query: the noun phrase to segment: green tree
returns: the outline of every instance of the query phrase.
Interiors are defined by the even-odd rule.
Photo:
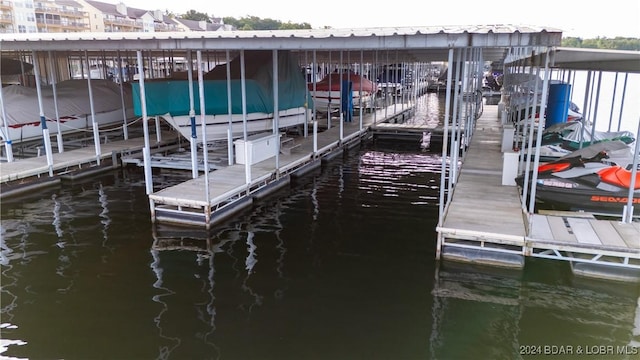
[[[279,28],[280,30],[299,29],[311,29],[311,25],[308,23],[291,23],[290,21],[286,23],[281,23]]]
[[[189,10],[187,13],[180,15],[180,18],[190,20],[201,21],[205,21],[211,23],[211,20],[208,14],[195,11],[196,10]]]
[[[640,38],[634,38],[616,37],[614,38],[598,37],[594,39],[583,39],[576,37],[568,37],[562,39],[561,45],[564,47],[585,48],[598,49],[621,50],[625,50],[640,51]]]
[[[578,48],[582,47],[582,39],[577,37],[568,37],[566,38],[562,38],[561,44],[563,47],[567,47]]]
[[[264,19],[254,16],[248,16],[238,19],[231,17],[224,17],[223,20],[225,24],[231,25],[240,30],[273,30],[296,29],[311,29],[311,25],[308,23],[294,23],[290,22],[284,23],[280,21],[269,18],[264,18]]]

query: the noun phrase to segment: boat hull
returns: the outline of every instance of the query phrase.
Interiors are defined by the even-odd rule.
[[[310,93],[316,110],[322,112],[332,112],[341,109],[341,94],[339,90],[337,91],[311,91]],[[373,105],[374,95],[367,92],[360,93],[359,91],[353,91],[352,94],[353,104],[354,108],[359,108],[359,109],[371,107]]]
[[[621,191],[613,192],[590,189],[588,191],[570,190],[562,187],[544,184],[555,180],[543,179],[538,181],[536,192],[536,200],[553,207],[557,209],[564,209],[572,211],[584,211],[604,215],[619,215],[623,213],[624,208],[627,204],[628,200],[628,191]],[[634,216],[640,216],[640,192],[636,191],[632,200],[634,211]]]
[[[364,108],[372,106],[378,87],[375,83],[368,79],[352,72],[346,72],[342,73],[331,73],[319,82],[306,84],[313,101],[315,109],[322,112],[332,112],[341,108],[342,100],[341,96],[343,88],[345,82],[350,82],[349,88],[344,88],[346,91],[351,90],[352,103],[354,108]]]
[[[92,115],[72,115],[61,117],[59,127],[57,120],[46,118],[46,124],[50,135],[57,135],[60,131],[62,135],[84,132],[92,132],[93,126]],[[43,131],[40,120],[34,122],[16,125],[10,125],[6,128],[0,128],[0,138],[5,141],[11,140],[13,144],[39,140],[42,139]],[[95,120],[99,128],[103,128],[109,126],[124,125],[122,108],[116,110],[95,114]],[[133,109],[127,109],[125,113],[128,119],[133,117]]]
[[[229,122],[230,119],[228,114],[220,115],[205,115],[206,131],[206,138],[207,142],[223,140],[228,138]],[[304,124],[310,120],[311,112],[302,107],[279,111],[278,126],[281,129]],[[247,134],[260,132],[273,131],[273,114],[259,113],[248,113],[246,122],[247,128]],[[189,116],[171,116],[169,113],[161,116],[165,121],[187,139],[192,138],[191,120]],[[238,138],[244,135],[244,123],[242,114],[233,114],[231,117],[231,130],[233,138]],[[196,138],[203,139],[202,122],[200,116],[196,116],[195,121]]]

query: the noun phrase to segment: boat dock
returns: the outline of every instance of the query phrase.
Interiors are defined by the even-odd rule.
[[[529,214],[523,211],[519,189],[512,185],[503,185],[511,175],[504,172],[509,170],[504,161],[514,154],[502,151],[503,126],[498,115],[498,106],[485,105],[483,115],[477,120],[476,128],[461,166],[459,178],[455,184],[450,203],[446,209],[442,226],[437,228],[438,236],[437,257],[457,261],[520,269],[525,267],[525,256],[570,261],[574,273],[587,276],[626,281],[636,281],[640,276],[640,222],[624,223],[612,220],[598,220],[589,214],[568,212]]]
[[[52,166],[44,154],[23,158],[10,162],[0,162],[0,198],[14,196],[36,189],[58,184],[62,180],[71,180],[100,173],[127,164],[141,165],[144,146],[144,137],[137,135],[128,139],[113,139],[103,138],[100,147],[100,154],[97,156],[93,139],[85,139],[82,144],[76,141],[72,149],[70,140],[65,142],[65,151],[52,153]],[[284,138],[279,161],[280,167],[277,178],[299,170],[298,168],[316,159],[334,156],[340,147],[353,141],[359,135],[363,135],[374,122],[381,124],[390,121],[399,123],[410,116],[413,107],[408,103],[404,104],[392,104],[374,111],[363,112],[363,130],[359,129],[359,114],[355,115],[352,122],[344,122],[342,141],[339,136],[339,120],[334,116],[332,120],[333,126],[327,130],[322,129],[318,134],[316,155],[313,159],[313,140],[311,135],[305,139],[298,136]],[[192,164],[186,159],[179,159],[174,155],[179,146],[177,132],[162,129],[159,137],[154,133],[150,134],[150,154],[158,154],[151,158],[151,167],[190,170]],[[261,179],[265,174],[258,169],[271,173],[275,171],[275,160],[271,159],[254,165],[255,182],[266,184]],[[244,165],[215,166],[210,163],[209,169],[216,179],[221,175],[217,171],[230,172],[234,169],[241,171],[239,175],[233,175],[238,179],[244,179]],[[217,180],[211,180],[215,185],[212,194],[217,194],[220,187]],[[204,165],[199,163],[199,172],[204,171]],[[224,186],[225,193],[232,190]],[[325,113],[324,126],[326,128],[327,122]],[[261,187],[254,184],[249,187]],[[198,197],[202,198],[203,190]]]
[[[0,38],[3,53],[31,59],[43,73],[55,73],[43,62],[45,50],[52,64],[109,64],[122,73],[125,55],[127,69],[137,67],[138,83],[133,77],[128,80],[142,97],[146,85],[152,90],[154,82],[146,84],[142,80],[168,77],[166,73],[159,77],[145,71],[145,59],[149,59],[149,70],[155,59],[172,58],[198,65],[198,82],[204,82],[199,70],[210,70],[234,57],[243,58],[246,49],[271,50],[271,60],[286,52],[297,57],[299,64],[314,70],[320,63],[329,71],[358,62],[358,71],[373,78],[386,66],[401,64],[412,72],[414,87],[398,96],[384,97],[396,102],[354,116],[351,122],[319,116],[310,121],[305,111],[305,132],[292,137],[276,131],[267,135],[271,152],[253,162],[246,140],[244,146],[235,145],[236,164],[211,167],[211,163],[189,164],[200,169],[191,180],[163,189],[153,189],[152,167],[167,167],[186,170],[185,162],[170,158],[151,163],[147,154],[180,147],[179,142],[148,145],[140,138],[105,143],[99,153],[91,146],[55,154],[47,147],[48,155],[0,164],[0,180],[3,196],[128,163],[141,163],[129,155],[145,154],[144,169],[152,221],[156,223],[175,223],[208,228],[251,204],[254,200],[285,186],[291,178],[317,169],[324,160],[329,160],[355,145],[366,135],[420,140],[433,134],[436,142],[443,140],[443,164],[441,190],[436,258],[522,269],[528,256],[568,261],[576,274],[628,281],[640,278],[640,231],[638,224],[626,218],[622,222],[600,220],[583,213],[527,213],[516,184],[518,154],[511,151],[513,141],[506,147],[507,123],[518,122],[524,107],[533,108],[540,94],[540,109],[546,106],[546,90],[535,89],[533,99],[529,99],[530,89],[505,82],[500,106],[478,102],[480,74],[488,62],[513,75],[529,75],[545,66],[544,86],[549,86],[551,71],[579,69],[600,72],[640,73],[637,52],[601,52],[561,48],[562,33],[556,29],[500,25],[496,26],[357,29],[328,29],[304,31],[251,31],[198,33],[158,33],[14,34]],[[417,115],[413,112],[422,93],[429,90],[420,78],[433,61],[448,63],[446,103],[438,124],[413,124],[406,121]],[[147,113],[148,98],[139,103],[139,117],[166,115],[163,107]],[[185,117],[196,109],[195,99],[175,113]],[[272,81],[274,103],[279,102],[279,81]],[[72,79],[71,71],[60,71],[62,76],[56,80]],[[199,90],[199,100],[205,105],[205,92]],[[295,108],[308,107],[305,97]],[[179,74],[178,65],[171,63],[171,71]],[[597,97],[601,88],[591,83],[585,88],[598,89]],[[526,95],[526,104],[516,103]],[[11,149],[11,140],[3,144]]]
[[[290,137],[284,135],[280,139],[281,145],[278,157],[272,157],[250,165],[238,163],[220,168],[208,173],[208,183],[205,187],[205,175],[155,192],[149,195],[151,206],[152,221],[159,223],[168,223],[209,227],[224,220],[251,205],[253,200],[269,194],[287,185],[291,176],[300,176],[318,168],[323,160],[329,160],[342,154],[346,150],[359,144],[362,138],[369,134],[369,128],[374,124],[383,123],[405,117],[412,109],[405,103],[405,108],[394,113],[392,107],[362,114],[362,128],[358,116],[354,116],[353,122],[342,122],[342,128],[339,120],[335,120],[334,125],[320,132],[311,128],[307,137],[298,136]]]
[[[57,184],[62,180],[71,180],[110,170],[119,166],[120,159],[124,156],[129,156],[133,154],[140,154],[145,146],[144,137],[134,137],[124,140],[114,140],[100,144],[100,154],[96,154],[95,146],[91,141],[91,145],[52,154],[52,165],[50,166],[47,157],[43,155],[20,159],[10,162],[0,162],[0,183],[2,187],[0,198],[12,196],[40,188]],[[154,140],[150,143],[151,153],[166,151],[176,148],[177,135],[172,132],[166,132],[161,135],[161,141]]]

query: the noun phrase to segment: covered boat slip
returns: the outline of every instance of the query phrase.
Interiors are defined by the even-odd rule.
[[[510,155],[501,151],[503,128],[498,115],[498,106],[485,105],[484,114],[477,120],[476,128],[460,170],[460,174],[451,195],[451,201],[445,211],[443,225],[437,228],[439,238],[438,253],[444,259],[514,268],[525,267],[525,256],[571,261],[574,272],[587,276],[626,281],[638,281],[640,277],[640,222],[625,223],[611,220],[597,220],[588,213],[561,212],[532,214],[531,220],[522,208],[520,192],[516,186],[502,184],[508,168],[504,166],[504,157]]]
[[[521,73],[528,67],[540,67],[541,61],[534,57],[553,51],[555,65],[563,64],[565,52],[553,50],[561,43],[562,32],[556,29],[503,25],[462,27],[409,27],[366,29],[342,29],[192,33],[145,33],[11,34],[11,37],[0,35],[1,51],[34,52],[50,51],[63,57],[97,54],[115,59],[123,52],[136,51],[141,96],[146,82],[151,92],[154,80],[146,77],[145,63],[152,66],[152,58],[189,58],[193,53],[219,59],[247,51],[266,50],[274,56],[288,51],[296,55],[303,66],[323,63],[332,65],[345,62],[374,65],[443,62],[450,64],[447,84],[472,83],[481,77],[482,65],[488,62],[502,64],[530,58],[532,64],[521,64]],[[575,237],[574,241],[561,230],[558,218],[526,211],[516,186],[502,184],[517,175],[505,163],[515,154],[503,151],[505,127],[498,107],[486,105],[482,117],[463,123],[460,114],[445,115],[445,125],[452,119],[451,131],[445,126],[444,134],[453,134],[462,128],[465,132],[462,144],[456,141],[450,156],[443,145],[443,169],[444,175],[447,164],[458,164],[458,149],[464,153],[463,167],[450,166],[453,181],[448,189],[446,207],[441,204],[438,234],[437,257],[515,267],[524,267],[524,256],[532,256],[571,261],[580,272],[590,273],[593,265],[639,272],[640,252],[634,245],[640,234],[635,224],[603,224],[588,219],[592,235],[583,221],[568,220],[571,216],[560,217],[568,233]],[[303,173],[320,165],[321,159],[328,159],[359,140],[372,123],[359,124],[354,116],[353,123],[339,122],[320,134],[310,129],[308,136],[294,140],[296,147],[282,147],[282,152],[256,163],[230,165],[201,175],[194,171],[193,179],[172,187],[154,191],[149,153],[144,158],[145,178],[153,222],[180,222],[207,227],[251,203],[253,199],[285,185],[291,175]],[[165,101],[156,104],[140,101],[140,115],[148,116],[155,105],[168,105]],[[600,70],[617,71],[593,60],[588,53],[584,64],[601,66]],[[197,107],[198,101],[186,108],[182,99],[180,106],[184,117]],[[372,118],[381,120],[393,116],[378,110]],[[184,90],[197,89],[182,81],[180,96],[185,97]],[[198,88],[206,92],[205,80],[198,73]],[[221,113],[240,103],[234,101],[231,107],[220,101]],[[323,119],[318,116],[309,123],[316,127]],[[275,82],[276,88],[267,100],[280,96]],[[198,68],[204,68],[207,62],[198,59]],[[614,232],[620,237],[617,241],[607,237]],[[638,67],[635,57],[626,65]],[[478,88],[476,84],[462,89],[466,91]],[[594,233],[601,244],[595,244]],[[275,104],[284,99],[273,99]],[[370,120],[372,113],[363,117]]]
[[[254,197],[263,196],[288,184],[289,176],[301,175],[318,167],[323,159],[330,159],[343,153],[344,149],[359,142],[366,133],[369,126],[377,121],[385,121],[400,114],[384,109],[362,115],[362,129],[359,116],[355,117],[352,122],[340,122],[321,132],[309,128],[307,137],[292,137],[280,138],[279,154],[253,164],[249,161],[245,163],[237,163],[222,167],[208,174],[208,186],[205,186],[206,176],[202,175],[182,183],[149,194],[152,212],[152,221],[160,223],[169,223],[198,226],[208,228],[217,223],[242,210],[252,203]],[[262,137],[276,138],[281,136],[263,132]],[[241,141],[236,140],[236,157],[238,157],[238,147]]]
[[[46,181],[57,180],[61,177],[81,176],[77,173],[81,173],[107,170],[112,167],[118,166],[118,161],[121,156],[141,152],[145,145],[143,137],[136,137],[123,140],[114,140],[100,144],[100,150],[98,155],[94,145],[85,146],[77,149],[53,153],[50,164],[46,156],[31,157],[8,162],[0,162],[0,182],[3,186],[0,197],[26,191],[22,186],[29,183],[29,179],[39,178],[38,186],[47,186]],[[161,141],[152,141],[151,152],[164,151],[169,147],[176,143],[177,135],[173,132],[163,132],[160,137]]]

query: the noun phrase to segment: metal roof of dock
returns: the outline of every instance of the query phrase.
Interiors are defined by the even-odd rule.
[[[426,62],[431,61],[446,61],[449,48],[482,48],[484,60],[497,61],[504,59],[505,53],[509,48],[520,47],[551,47],[560,45],[563,32],[559,29],[526,25],[498,25],[399,27],[258,31],[169,32],[137,33],[50,33],[4,34],[0,35],[0,49],[19,51],[91,51],[114,52],[120,50],[134,50],[155,51],[273,49],[291,50],[303,52],[316,50],[319,56],[328,51],[362,51],[367,61],[371,61],[379,51],[394,51],[393,60]]]
[[[580,70],[606,71],[617,72],[640,73],[640,51],[607,50],[597,49],[569,48],[558,47],[549,50],[550,67],[559,69]],[[544,62],[547,56],[546,52],[533,55],[526,59],[525,64],[530,65],[544,66]]]

